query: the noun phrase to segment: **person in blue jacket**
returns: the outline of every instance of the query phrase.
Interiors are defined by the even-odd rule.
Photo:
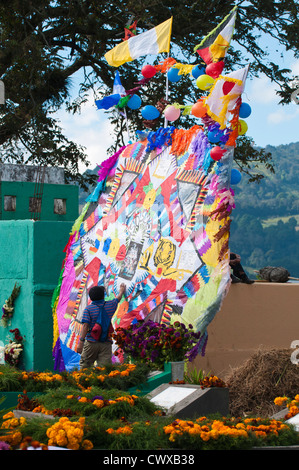
[[[111,320],[125,291],[126,287],[124,283],[120,285],[119,293],[113,300],[105,301],[105,288],[102,286],[95,286],[90,289],[89,294],[91,302],[84,310],[82,320],[83,326],[79,343],[77,347],[77,351],[81,356],[79,363],[80,369],[96,366],[102,366],[108,363],[111,363],[112,355],[112,339],[110,338],[110,334],[113,329],[111,324]],[[100,313],[100,317],[101,335],[99,340],[95,339],[92,334],[92,330],[97,322]]]

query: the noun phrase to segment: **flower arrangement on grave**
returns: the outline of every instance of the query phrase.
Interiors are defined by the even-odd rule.
[[[4,356],[5,363],[15,367],[17,367],[19,364],[22,352],[23,352],[23,343],[24,339],[20,334],[20,332],[18,328],[9,331],[14,334],[14,339],[9,341],[3,348]]]
[[[289,410],[284,419],[289,419],[294,416],[296,416],[299,412],[299,394],[296,394],[294,398],[292,399],[288,397],[284,396],[280,396],[275,398],[274,400],[274,404],[278,406],[283,406]]]
[[[6,299],[4,304],[2,308],[2,312],[3,312],[1,319],[1,323],[3,327],[6,327],[11,319],[13,315],[14,311],[14,303],[20,292],[21,286],[17,285],[17,283],[15,283],[13,290],[11,294],[8,299]]]
[[[200,332],[194,332],[192,324],[186,327],[186,325],[177,321],[172,325],[167,325],[154,322],[150,320],[145,322],[141,321],[133,323],[129,328],[117,328],[113,335],[114,340],[121,350],[133,360],[139,362],[159,368],[163,367],[165,362],[187,361],[191,361],[197,356],[199,340],[201,335]]]

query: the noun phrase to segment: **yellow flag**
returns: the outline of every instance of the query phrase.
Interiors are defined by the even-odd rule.
[[[125,63],[136,59],[141,56],[149,54],[157,55],[162,52],[169,52],[172,26],[172,16],[170,19],[147,31],[138,35],[130,37],[128,40],[124,41],[106,53],[105,57],[109,65],[117,67]]]

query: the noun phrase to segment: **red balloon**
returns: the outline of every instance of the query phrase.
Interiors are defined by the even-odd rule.
[[[226,81],[225,81],[222,88],[223,90],[224,95],[226,95],[230,93],[230,92],[233,88],[235,84],[234,82]]]
[[[152,78],[156,73],[156,68],[152,65],[146,65],[142,68],[141,72],[145,79],[146,78]]]
[[[211,149],[210,154],[211,158],[215,161],[219,161],[222,157],[224,153],[224,151],[220,146],[216,146]]]
[[[215,79],[222,73],[224,66],[224,62],[222,61],[218,61],[220,62],[212,63],[211,63],[207,65],[205,70],[206,74],[210,76]]]

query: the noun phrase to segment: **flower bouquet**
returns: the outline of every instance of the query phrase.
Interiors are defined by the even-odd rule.
[[[4,351],[4,357],[5,363],[15,367],[17,367],[20,361],[20,357],[23,351],[23,338],[20,334],[20,333],[18,329],[10,330],[10,332],[14,334],[14,340],[10,340],[8,344],[7,344],[2,348]]]
[[[1,320],[2,326],[6,327],[8,323],[11,319],[13,315],[14,309],[14,303],[19,294],[21,288],[22,287],[17,285],[17,282],[14,286],[13,290],[9,298],[5,300],[5,302],[2,308],[2,312],[3,312]]]
[[[163,368],[164,362],[192,361],[196,356],[198,352],[199,341],[201,334],[200,332],[194,332],[192,325],[186,326],[178,321],[171,325],[160,324],[150,320],[145,322],[139,321],[133,324],[128,328],[117,328],[114,333],[113,337],[116,343],[123,352],[133,360],[158,368]]]

